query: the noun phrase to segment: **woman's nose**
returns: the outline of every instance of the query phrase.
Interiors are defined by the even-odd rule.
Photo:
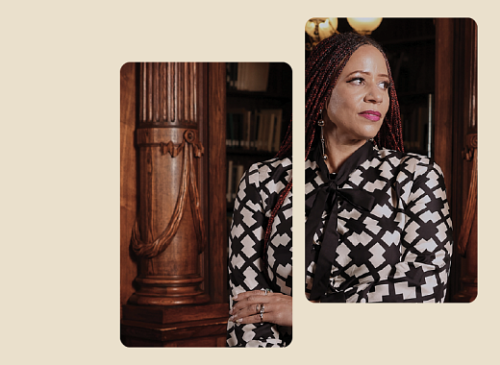
[[[367,102],[374,103],[381,103],[383,99],[383,95],[384,91],[377,87],[370,87],[367,91],[367,93],[365,97],[365,101]]]

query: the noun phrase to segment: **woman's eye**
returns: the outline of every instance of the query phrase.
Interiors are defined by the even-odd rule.
[[[362,78],[353,78],[348,81],[348,83],[351,83],[357,85],[361,85],[363,83],[364,79]]]
[[[391,84],[390,82],[386,81],[385,81],[380,84],[382,88],[382,89],[386,90],[390,88]]]

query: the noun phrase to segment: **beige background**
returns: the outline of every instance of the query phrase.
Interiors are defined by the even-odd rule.
[[[400,2],[349,1],[349,8],[334,1],[313,1],[313,7],[302,2],[255,0],[251,2],[223,1],[129,1],[89,1],[75,5],[62,1],[4,3],[0,6],[1,62],[0,94],[2,175],[1,204],[1,262],[0,361],[10,364],[26,364],[41,361],[53,364],[147,364],[183,361],[215,364],[300,363],[360,364],[364,362],[390,364],[444,364],[493,363],[498,359],[498,261],[500,245],[497,232],[498,214],[492,209],[500,203],[496,192],[498,159],[499,111],[498,23],[495,9],[487,10],[486,1],[475,1],[467,5],[438,6],[438,1],[421,0],[413,5]],[[479,241],[479,297],[473,304],[419,305],[316,305],[308,303],[302,294],[294,296],[294,341],[287,349],[127,349],[119,342],[119,70],[122,64],[132,61],[284,61],[292,66],[294,78],[294,127],[300,130],[304,120],[304,24],[311,16],[469,16],[475,19],[479,27],[480,222]],[[294,204],[294,262],[303,262],[303,185],[303,141],[301,132],[295,133]],[[304,287],[303,267],[295,265],[294,292],[301,293]]]

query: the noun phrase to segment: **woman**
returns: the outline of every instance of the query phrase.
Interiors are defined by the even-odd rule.
[[[234,207],[234,212],[229,241],[229,278],[231,294],[231,308],[228,329],[227,345],[233,347],[285,347],[291,342],[292,308],[292,196],[291,124],[276,158],[252,165],[241,179]]]
[[[325,40],[317,46],[308,59],[306,74],[306,296],[313,302],[440,302],[444,300],[452,250],[452,228],[442,173],[438,165],[423,156],[402,152],[403,148],[399,108],[387,59],[380,46],[370,39],[353,34],[342,34]]]
[[[310,54],[306,69],[306,296],[313,302],[439,302],[444,300],[452,248],[451,221],[440,168],[425,157],[413,154],[404,154],[398,103],[387,59],[380,46],[370,39],[353,34],[343,34],[323,40]],[[251,290],[265,288],[268,284],[266,273],[272,281],[279,269],[287,265],[291,276],[291,257],[282,254],[292,250],[287,239],[287,250],[271,241],[278,236],[273,218],[283,210],[292,185],[291,174],[283,180],[284,171],[291,171],[291,161],[282,157],[291,151],[291,133],[289,133],[276,160],[252,167],[240,186],[239,199],[249,207],[258,207],[261,214],[257,217],[251,208],[238,206],[231,235],[230,274],[232,292],[245,292],[237,296],[231,319],[244,325],[239,327],[230,322],[228,344],[233,345],[283,345],[281,327],[276,319],[291,311],[291,304],[276,305],[284,295]],[[270,236],[269,253],[264,252],[268,265],[264,270],[261,258],[263,247]],[[273,315],[259,319],[259,312],[273,303]],[[240,234],[247,237],[252,228],[256,233],[243,244]],[[280,232],[291,232],[291,223],[287,223]],[[283,292],[291,294],[291,280]],[[268,216],[267,235],[262,239]],[[282,256],[273,256],[279,246]],[[251,256],[239,254],[247,249]],[[292,217],[290,211],[283,216]]]

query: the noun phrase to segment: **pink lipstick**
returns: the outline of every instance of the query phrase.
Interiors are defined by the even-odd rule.
[[[372,110],[368,110],[360,113],[358,114],[365,118],[372,121],[379,121],[381,117],[381,113]]]

